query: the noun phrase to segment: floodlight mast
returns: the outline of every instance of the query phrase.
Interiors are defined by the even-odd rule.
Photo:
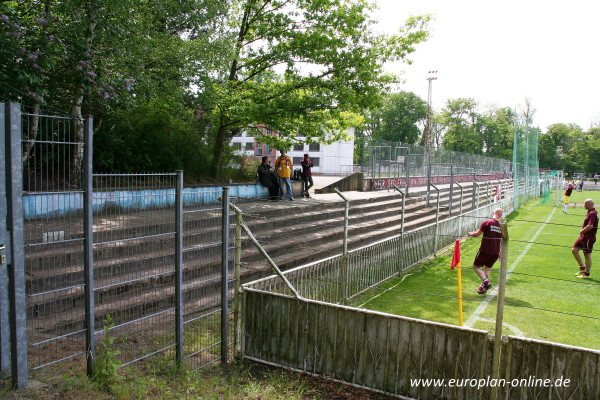
[[[437,79],[437,70],[429,70],[426,80],[428,80],[428,107],[427,124],[425,132],[425,149],[428,153],[432,145],[431,141],[432,109],[432,81]]]

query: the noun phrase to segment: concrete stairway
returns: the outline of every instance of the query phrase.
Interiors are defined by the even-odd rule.
[[[101,246],[94,251],[95,298],[97,327],[109,313],[117,324],[174,306],[174,236],[163,232],[173,232],[173,221],[166,214],[155,218],[147,212],[128,214],[129,226],[116,226],[110,223],[95,226],[94,243],[109,243]],[[237,204],[244,213],[245,222],[276,264],[284,270],[341,253],[344,218],[344,203],[337,194],[324,194],[292,202],[285,200],[280,202],[258,201]],[[32,321],[32,333],[39,340],[83,328],[84,324],[81,310],[84,304],[83,271],[83,243],[77,240],[65,242],[62,246],[35,246],[27,250],[27,294],[45,292],[49,293],[28,298],[27,307],[28,316]],[[220,287],[220,220],[212,213],[192,213],[186,217],[184,227],[184,296],[186,314],[192,314],[217,306]],[[380,192],[346,192],[350,198],[348,248],[354,249],[400,233],[402,201],[399,193],[392,191]],[[435,221],[436,205],[433,199],[427,207],[425,199],[425,188],[414,188],[405,202],[404,228],[407,232]],[[252,243],[243,235],[241,279],[244,283],[273,273]],[[447,187],[440,199],[441,218],[447,218],[448,193]],[[67,239],[81,237],[81,227],[74,226],[66,233]],[[465,190],[463,211],[471,207],[472,190]],[[142,240],[124,240],[141,233],[148,238]],[[35,222],[31,222],[27,228],[31,233],[39,230]],[[55,290],[66,286],[69,290]]]

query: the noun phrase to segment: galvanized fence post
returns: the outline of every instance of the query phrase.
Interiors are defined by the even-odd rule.
[[[409,164],[410,147],[407,151],[405,166],[406,174],[406,185],[405,189],[406,191],[406,195],[410,194],[409,193],[410,181]]]
[[[241,279],[240,269],[241,265],[241,249],[242,213],[238,208],[232,205],[236,215],[235,236],[234,274],[235,283],[234,300],[234,330],[235,334],[234,341],[234,357],[241,358],[242,354],[242,349],[241,345],[242,341],[242,323],[241,300],[240,296],[242,295],[240,278]]]
[[[405,242],[404,233],[405,225],[404,221],[405,217],[405,200],[406,196],[402,191],[400,188],[395,185],[394,184],[394,189],[398,191],[401,194],[402,198],[401,222],[400,235],[401,233],[401,244],[402,254],[401,263],[401,267],[398,273],[400,273],[404,270],[405,262]]]
[[[507,272],[508,248],[508,240],[509,238],[507,228],[505,222],[501,224],[502,233],[501,244],[500,274],[498,287],[496,321],[495,328],[493,354],[491,378],[495,380],[499,379],[501,374],[501,365],[500,365],[502,345],[503,318],[505,295],[505,289]],[[498,398],[498,388],[494,388],[491,393],[490,399],[495,400]]]
[[[429,208],[430,202],[431,182],[431,153],[427,152],[427,165],[428,163],[427,172],[427,199],[426,204]]]
[[[85,170],[84,175],[84,197],[83,201],[84,211],[84,293],[85,300],[86,356],[87,375],[90,377],[95,377],[96,350],[95,352],[95,303],[94,294],[93,241],[93,120],[91,116],[86,116],[84,123],[84,166]]]
[[[450,179],[449,200],[449,204],[448,215],[450,216],[452,215],[453,207],[453,202],[454,182],[454,169],[452,164],[451,163],[450,170]]]
[[[478,202],[478,185],[476,181],[476,176],[474,175],[472,190],[472,208],[473,210],[477,208]]]
[[[347,297],[348,264],[348,236],[349,204],[349,200],[336,188],[333,190],[343,199],[345,204],[344,215],[343,247],[342,258],[342,262],[340,268],[340,275],[339,300],[341,304],[345,304]]]
[[[439,222],[440,200],[440,190],[437,186],[432,183],[431,186],[435,189],[437,193],[436,210],[435,229],[434,238],[434,242],[433,255],[436,256],[437,254],[439,226]]]
[[[22,162],[21,164],[22,138],[21,105],[17,103],[7,103],[6,108],[6,120],[8,131],[6,136],[7,162],[6,172],[11,176],[7,181],[7,188],[8,200],[7,204],[9,237],[8,244],[8,270],[9,280],[11,371],[12,386],[18,388],[26,386],[28,381],[27,338],[26,313],[25,267],[24,248],[24,224],[22,196],[23,189]]]
[[[8,166],[6,161],[8,160],[5,137],[7,131],[5,113],[6,108],[4,103],[0,103],[0,161],[0,192],[0,379],[10,375],[10,347],[9,308],[8,285],[8,273],[6,257],[6,245],[8,240],[7,217],[7,206],[8,200],[6,187],[8,176],[6,172]]]
[[[454,183],[459,187],[460,191],[459,210],[459,222],[458,229],[459,235],[456,236],[462,236],[462,225],[463,215],[462,217],[463,211],[463,199],[464,189],[462,185],[457,182]]]
[[[371,176],[374,180],[376,178],[375,173],[375,166],[376,162],[375,157],[376,153],[374,148],[371,148]]]
[[[175,333],[176,339],[176,364],[178,367],[182,366],[184,358],[184,350],[183,327],[184,322],[183,289],[183,209],[183,186],[184,178],[183,171],[179,170],[177,174],[175,205],[175,268],[175,295],[176,299],[175,319],[176,329]]]
[[[228,284],[229,262],[229,201],[230,203],[229,187],[223,187],[222,200],[222,232],[221,277],[221,362],[226,363],[228,362],[228,344],[229,340],[228,333],[228,320],[229,314],[228,299]]]

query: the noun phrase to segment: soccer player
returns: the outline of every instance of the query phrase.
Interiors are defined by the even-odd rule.
[[[563,200],[564,205],[563,208],[563,212],[564,214],[568,214],[567,212],[569,200],[573,190],[575,189],[575,186],[571,183],[569,183],[566,190],[565,189]]]
[[[483,283],[477,288],[477,294],[483,294],[493,286],[489,281],[489,277],[491,269],[494,264],[500,256],[500,238],[507,238],[506,227],[501,225],[505,225],[505,220],[499,223],[504,211],[500,208],[496,208],[493,213],[493,218],[483,221],[477,231],[467,233],[467,236],[477,237],[483,234],[480,247],[473,264],[474,270]]]
[[[591,199],[586,199],[584,203],[584,207],[588,211],[584,220],[579,237],[574,244],[572,249],[572,253],[580,266],[579,271],[576,275],[579,278],[586,278],[590,276],[592,263],[591,255],[593,246],[595,242],[598,225],[598,214],[594,207],[594,201]],[[583,251],[585,261],[585,265],[580,255],[580,251]]]

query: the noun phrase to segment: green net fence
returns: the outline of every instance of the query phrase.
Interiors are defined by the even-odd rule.
[[[514,131],[512,174],[518,194],[515,198],[515,209],[522,202],[534,197],[538,197],[543,194],[543,186],[539,168],[538,153],[538,140],[540,133],[539,128],[534,128],[526,124],[516,124]]]

